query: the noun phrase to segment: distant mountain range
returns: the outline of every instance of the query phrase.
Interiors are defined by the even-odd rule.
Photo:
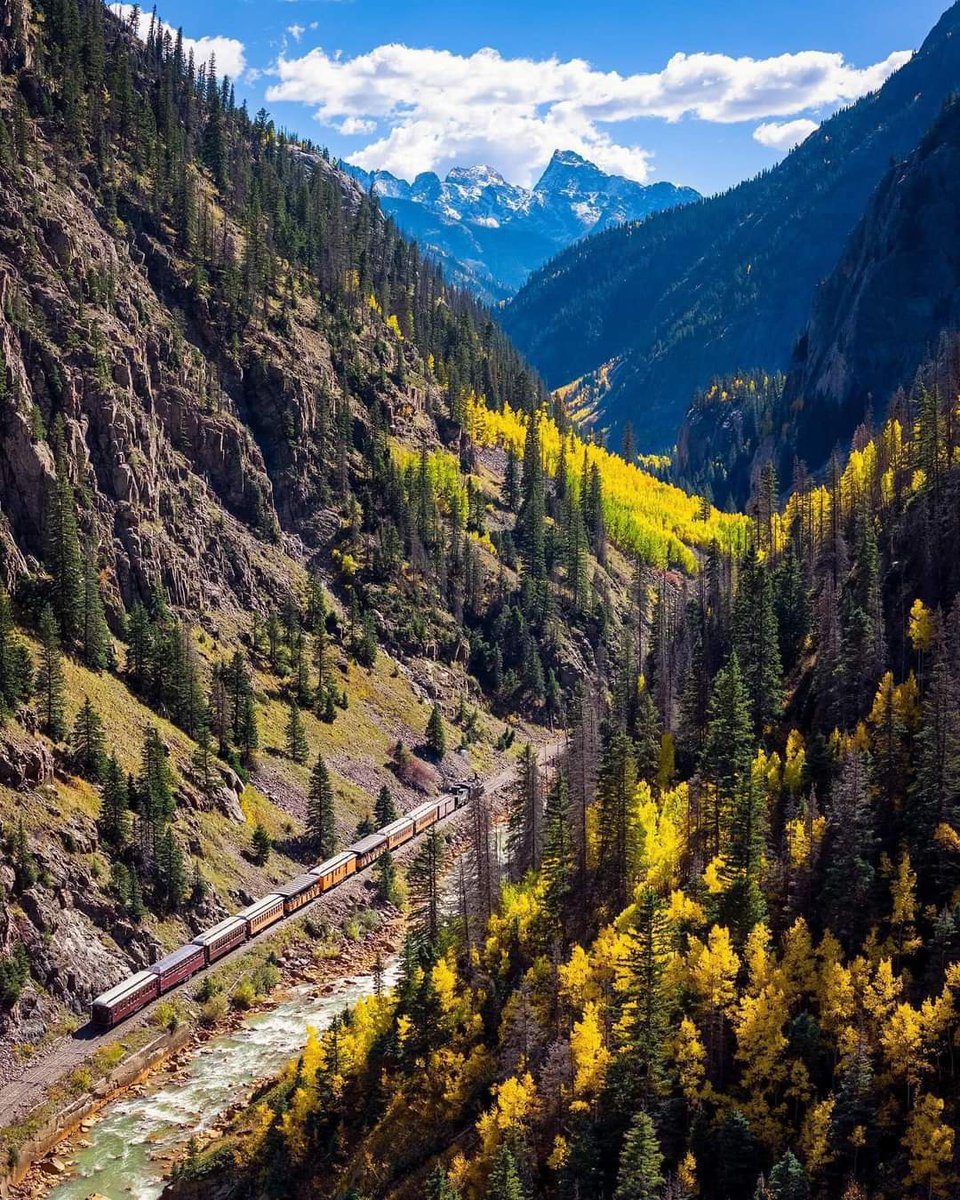
[[[795,345],[808,323],[818,286],[831,275],[874,192],[892,166],[910,156],[960,85],[960,4],[946,11],[919,51],[877,91],[834,115],[777,166],[722,195],[591,237],[566,250],[533,276],[503,312],[503,324],[517,345],[554,389],[575,380],[603,378],[597,418],[614,433],[630,420],[639,446],[648,451],[671,446],[693,396],[716,377],[754,368],[770,373],[790,369]],[[825,392],[824,382],[840,368],[812,339],[806,368],[813,391]],[[851,299],[838,281],[829,295],[841,307]],[[859,402],[842,389],[835,402],[853,410]],[[924,333],[912,310],[902,326]]]
[[[646,185],[621,177],[607,174],[575,152],[558,150],[532,190],[511,184],[490,166],[457,167],[442,179],[433,172],[421,173],[411,184],[386,171],[366,172],[345,162],[342,168],[378,197],[382,208],[394,218],[401,230],[443,263],[448,279],[470,289],[492,303],[512,296],[538,266],[582,237],[674,207],[702,199],[694,189],[663,182]]]

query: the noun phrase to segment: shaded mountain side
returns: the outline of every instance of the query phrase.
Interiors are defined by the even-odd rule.
[[[935,354],[942,336],[960,328],[960,104],[949,103],[912,156],[888,172],[847,244],[838,265],[818,291],[809,324],[796,349],[792,368],[786,380],[754,372],[717,382],[698,397],[679,432],[675,468],[676,478],[711,495],[721,506],[745,504],[765,462],[774,461],[782,485],[789,483],[797,457],[811,470],[820,470],[836,445],[844,449],[862,421],[881,421],[896,393],[912,386],[919,368]],[[923,375],[930,388],[939,386],[936,370]],[[945,347],[939,359],[954,352]]]
[[[960,6],[953,5],[943,16],[918,53],[878,91],[835,115],[776,167],[718,197],[590,238],[565,252],[537,272],[503,313],[504,327],[554,388],[616,359],[602,417],[615,428],[630,418],[642,449],[670,446],[692,395],[715,377],[755,366],[771,372],[788,368],[794,344],[808,318],[817,284],[828,275],[890,162],[910,155],[960,81]]]

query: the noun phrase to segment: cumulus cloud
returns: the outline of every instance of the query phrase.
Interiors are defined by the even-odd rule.
[[[245,47],[242,41],[224,36],[205,36],[197,38],[183,36],[184,53],[192,51],[197,64],[208,63],[215,58],[217,75],[228,75],[234,80],[243,74],[246,64]],[[137,30],[139,37],[145,40],[151,24],[151,14],[140,9]],[[123,20],[129,20],[135,5],[124,3],[112,3],[109,7],[112,12]],[[176,29],[160,21],[161,27],[175,37]]]
[[[904,50],[863,69],[847,64],[840,53],[806,51],[760,60],[703,53],[674,55],[660,72],[625,75],[597,70],[584,60],[505,58],[489,47],[467,56],[388,43],[350,58],[319,48],[297,57],[282,53],[274,69],[279,81],[267,90],[268,101],[298,101],[314,107],[317,120],[342,131],[344,122],[372,123],[379,136],[349,157],[363,168],[381,167],[408,178],[422,170],[440,170],[457,163],[488,162],[519,183],[529,183],[556,147],[582,152],[604,169],[643,181],[650,175],[650,153],[616,140],[607,127],[648,116],[674,122],[686,116],[719,124],[796,117],[805,112],[827,110],[875,89],[911,56]]]
[[[820,126],[811,119],[802,118],[785,122],[764,122],[753,131],[753,138],[759,143],[775,150],[788,151],[803,141]]]

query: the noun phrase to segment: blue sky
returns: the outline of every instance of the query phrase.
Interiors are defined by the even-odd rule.
[[[770,165],[826,115],[882,81],[923,38],[945,7],[944,0],[680,0],[666,3],[649,0],[490,0],[469,4],[416,0],[163,0],[158,15],[199,42],[201,55],[216,49],[219,66],[243,67],[236,87],[254,110],[264,104],[283,125],[366,167],[385,167],[410,178],[420,170],[488,162],[515,182],[530,184],[555,148],[573,148],[612,171],[647,180],[670,179],[711,193]]]

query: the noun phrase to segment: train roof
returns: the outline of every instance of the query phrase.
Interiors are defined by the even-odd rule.
[[[308,872],[297,876],[283,884],[277,885],[276,890],[276,894],[286,898],[296,895],[306,890],[317,883],[317,876]]]
[[[375,848],[386,840],[386,836],[382,830],[380,830],[366,836],[352,844],[349,848],[349,851],[359,855],[366,853]]]
[[[274,892],[262,897],[256,900],[237,914],[238,917],[244,919],[251,919],[274,906],[283,898],[281,894]]]
[[[310,870],[313,875],[322,875],[343,865],[357,856],[352,850],[345,850],[318,864]]]
[[[158,975],[178,966],[184,961],[198,953],[203,948],[193,943],[189,943],[176,949],[150,966],[149,971]]]
[[[195,945],[206,945],[215,940],[225,933],[232,927],[239,925],[245,927],[245,921],[239,916],[231,916],[197,935],[192,941]]]
[[[385,837],[388,837],[394,833],[398,832],[404,827],[412,823],[413,817],[408,814],[383,827],[379,832]]]
[[[405,814],[405,818],[415,819],[423,815],[432,810],[436,810],[440,803],[440,799],[434,799],[422,803]]]
[[[146,981],[156,981],[156,974],[151,970],[143,970],[123,980],[107,991],[95,998],[92,1004],[108,1006],[121,999],[131,991],[139,989]]]

